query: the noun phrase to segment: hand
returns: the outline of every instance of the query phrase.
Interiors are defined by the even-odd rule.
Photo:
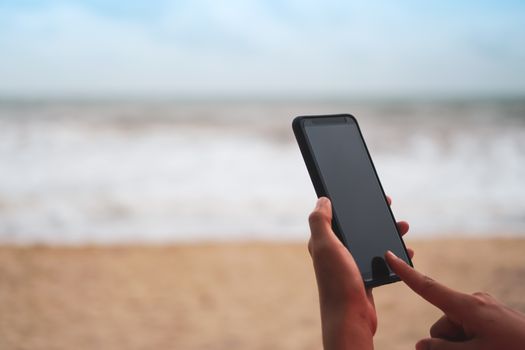
[[[377,318],[371,289],[366,290],[359,270],[351,254],[334,233],[331,228],[332,212],[330,200],[321,196],[318,201],[316,207],[309,217],[311,236],[308,246],[313,262],[319,293],[324,349],[373,349],[373,343],[372,339],[377,329]],[[397,226],[402,235],[407,233],[409,227],[407,222],[398,222]],[[413,257],[413,250],[408,250],[410,256]],[[387,198],[390,205],[391,200]]]
[[[440,284],[415,270],[389,251],[385,256],[390,267],[410,288],[429,302],[443,311],[444,315],[430,329],[430,338],[420,340],[416,345],[416,350],[467,350],[502,349],[509,350],[525,348],[525,315],[504,305],[486,293],[475,293],[471,295],[458,292]]]

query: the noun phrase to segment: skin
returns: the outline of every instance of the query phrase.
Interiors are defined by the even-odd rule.
[[[312,258],[318,286],[321,314],[324,349],[373,349],[373,337],[377,328],[377,319],[372,290],[365,289],[360,272],[353,258],[346,247],[341,243],[332,230],[331,226],[332,214],[330,200],[322,196],[318,201],[316,207],[309,217],[311,236],[308,246],[310,254]],[[402,235],[407,234],[409,227],[408,223],[402,221],[397,223],[398,229]],[[413,257],[413,251],[408,249],[409,256]],[[390,197],[386,199],[391,203]]]
[[[372,291],[365,289],[359,270],[352,256],[335,235],[331,227],[332,214],[330,201],[323,197],[318,200],[316,207],[309,217],[311,236],[308,247],[312,258],[318,286],[324,350],[341,349],[373,349],[373,337],[377,328],[377,318]],[[386,252],[385,258],[390,267],[403,281],[410,288],[430,303],[442,310],[444,314],[430,329],[430,337],[419,341],[416,345],[417,350],[523,349],[525,342],[525,315],[507,307],[486,293],[465,294],[451,289],[418,272],[390,252]],[[408,224],[402,221],[397,223],[401,235],[408,233]],[[413,258],[413,251],[408,249],[409,256]]]
[[[420,340],[416,345],[416,350],[465,350],[504,349],[509,350],[525,348],[525,315],[508,307],[486,293],[478,292],[471,295],[453,290],[420,273],[395,256],[392,252],[387,252],[385,258],[392,269],[411,289],[430,303],[442,310],[444,314],[430,329],[430,338]]]

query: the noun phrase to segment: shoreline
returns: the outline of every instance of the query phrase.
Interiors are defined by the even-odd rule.
[[[112,249],[147,248],[191,247],[229,246],[254,246],[252,245],[271,246],[280,245],[291,246],[304,244],[306,246],[310,235],[307,231],[302,239],[290,238],[277,239],[239,238],[235,237],[220,239],[201,239],[161,240],[143,241],[139,240],[107,242],[91,241],[93,242],[64,242],[58,243],[50,241],[22,242],[8,241],[0,242],[0,249],[11,248],[15,249],[34,248],[39,248],[60,249],[65,248],[69,249],[104,248]],[[414,236],[411,231],[408,237],[404,237],[405,243],[409,244],[413,242],[416,244],[435,241],[440,242],[459,242],[461,243],[481,241],[518,241],[525,240],[525,232],[520,232],[488,233],[461,233],[429,234]]]

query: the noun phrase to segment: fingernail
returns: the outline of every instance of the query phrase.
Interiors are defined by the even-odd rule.
[[[392,251],[388,250],[385,255],[389,255],[390,257],[395,259],[399,259]]]
[[[321,197],[317,200],[315,209],[319,209],[324,205],[325,199],[324,197]]]

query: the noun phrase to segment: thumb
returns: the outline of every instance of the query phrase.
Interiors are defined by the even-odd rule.
[[[315,241],[323,239],[330,235],[331,231],[332,231],[331,227],[332,213],[331,203],[329,199],[325,197],[320,197],[317,202],[315,208],[309,217],[309,224],[311,232],[311,240]]]
[[[416,345],[416,350],[474,350],[478,348],[474,341],[458,342],[453,342],[438,338],[426,338],[428,339],[423,339],[419,341]]]

